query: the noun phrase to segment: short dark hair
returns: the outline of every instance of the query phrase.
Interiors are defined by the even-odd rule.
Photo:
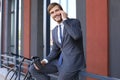
[[[59,4],[55,2],[51,3],[48,5],[48,12],[50,12],[50,11],[53,7],[57,6],[61,9],[59,10],[63,10],[62,6]]]

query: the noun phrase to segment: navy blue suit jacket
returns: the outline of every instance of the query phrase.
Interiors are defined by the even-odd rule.
[[[70,72],[80,70],[84,68],[85,68],[85,60],[83,48],[83,39],[82,34],[80,21],[76,19],[68,19],[64,21],[63,20],[64,27],[63,36],[63,40],[61,45],[58,41],[58,35],[57,30],[58,32],[57,28],[58,30],[57,26],[53,29],[52,34],[53,40],[53,44],[52,49],[50,53],[47,57],[47,59],[49,62],[57,58],[59,58],[59,56],[61,53],[63,57],[62,70],[63,70],[67,72]]]

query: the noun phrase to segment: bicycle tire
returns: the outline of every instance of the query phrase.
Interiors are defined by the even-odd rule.
[[[37,79],[33,78],[29,71],[25,74],[25,75],[23,80],[35,80]]]
[[[10,69],[6,75],[4,80],[13,80],[14,77],[14,80],[18,79],[17,78],[17,74],[15,77],[14,75],[18,73],[17,72],[14,68]]]

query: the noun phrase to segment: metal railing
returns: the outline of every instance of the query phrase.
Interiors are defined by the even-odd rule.
[[[89,78],[92,80],[92,79],[95,80],[120,80],[120,79],[112,77],[104,76],[91,73],[85,72],[87,71],[83,71],[79,73],[79,80],[89,80]],[[58,74],[49,74],[49,76],[53,77],[57,80],[58,76]]]
[[[15,57],[17,57],[10,54],[12,53],[7,53],[6,55],[5,53],[1,55],[1,60],[0,60],[2,64],[1,63],[1,67],[5,67],[9,69],[10,68],[12,67],[10,66],[9,65],[17,66],[22,60],[21,56],[16,59]],[[30,62],[30,60],[25,60],[25,61],[21,63],[23,64],[29,64]],[[18,63],[17,64],[15,63],[17,60]],[[23,67],[22,65],[21,67]],[[26,68],[26,67],[25,66],[25,68]]]
[[[28,68],[31,63],[32,63],[32,59],[27,58],[23,56],[18,55],[13,53],[3,53],[1,56],[1,60],[0,60],[2,64],[1,65],[2,69],[3,67],[7,69],[9,73],[9,70],[14,69],[15,71],[15,73],[17,73],[18,76],[17,77],[18,80],[20,80],[21,75],[22,76],[25,76],[25,79],[27,74],[28,74]],[[17,63],[18,64],[15,63],[16,61]],[[17,57],[17,58],[16,59],[16,57]],[[17,70],[18,71],[16,71],[16,70]],[[6,74],[7,74],[7,73],[6,72]]]
[[[90,78],[100,80],[120,80],[120,79],[111,77],[99,75],[91,73],[85,72],[87,71],[82,71],[81,73],[80,71],[80,76],[87,78]]]

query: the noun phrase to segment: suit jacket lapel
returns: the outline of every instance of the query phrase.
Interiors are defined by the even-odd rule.
[[[54,32],[55,32],[53,35],[55,36],[55,41],[56,41],[56,43],[59,47],[62,47],[63,46],[64,38],[65,38],[66,31],[64,26],[64,29],[63,29],[63,38],[61,43],[58,41],[58,26],[56,27]],[[64,25],[65,26],[65,25]]]
[[[55,40],[56,44],[60,47],[61,45],[58,40],[58,27],[55,28],[55,33],[53,35],[55,36]]]

